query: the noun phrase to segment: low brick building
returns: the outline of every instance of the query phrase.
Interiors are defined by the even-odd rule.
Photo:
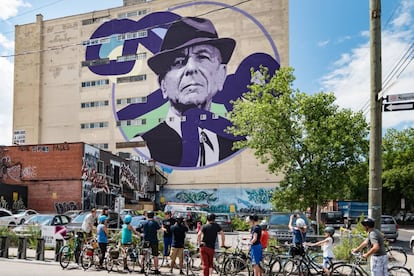
[[[106,205],[114,209],[116,197],[124,197],[127,205],[137,205],[147,202],[157,202],[157,185],[162,185],[166,183],[166,178],[154,165],[143,160],[133,160],[119,156],[84,143],[63,143],[53,144],[8,146],[0,147],[0,198],[2,206],[11,209],[26,207],[43,212],[56,212],[61,213],[67,210],[74,209],[88,210],[94,207],[101,207]],[[19,188],[26,187],[27,191]]]

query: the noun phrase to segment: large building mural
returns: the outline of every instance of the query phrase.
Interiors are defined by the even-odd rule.
[[[167,11],[149,13],[136,21],[129,19],[115,19],[101,24],[84,44],[86,48],[85,60],[91,72],[97,75],[112,77],[112,99],[113,113],[120,131],[126,141],[144,141],[146,146],[135,148],[136,152],[149,160],[153,159],[166,168],[190,170],[211,167],[232,158],[241,152],[232,148],[234,142],[246,139],[246,137],[235,137],[225,131],[232,124],[225,116],[233,109],[232,101],[242,96],[247,90],[247,86],[256,80],[250,75],[262,66],[268,67],[270,72],[275,72],[281,65],[276,45],[264,27],[248,11],[219,2],[199,1],[172,7]],[[234,52],[241,42],[230,36],[223,36],[217,32],[214,22],[207,15],[181,16],[180,11],[191,6],[206,5],[228,9],[229,16],[243,16],[255,24],[260,36],[267,38],[273,53],[264,53],[257,49],[240,58],[235,70],[229,72],[228,63],[232,61]],[[150,68],[158,82],[156,89],[137,93],[137,95],[145,95],[132,100],[125,106],[118,108],[116,102],[120,93],[119,85],[124,82],[137,81],[148,78],[143,72],[149,70],[144,68]]]

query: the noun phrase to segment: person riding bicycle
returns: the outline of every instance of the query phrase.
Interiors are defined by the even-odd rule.
[[[158,232],[161,228],[160,224],[158,222],[153,219],[155,215],[153,211],[148,211],[147,214],[147,219],[142,221],[141,220],[140,227],[142,228],[143,234],[143,239],[144,245],[148,244],[151,249],[154,262],[155,274],[161,274],[158,268],[158,253],[159,255],[158,246],[158,238],[157,234]],[[141,273],[145,272],[145,268],[141,268]]]
[[[190,230],[186,221],[183,217],[180,216],[176,218],[175,223],[171,228],[172,238],[172,245],[170,257],[171,257],[170,272],[171,273],[173,273],[173,269],[175,265],[176,258],[178,257],[179,259],[179,263],[180,275],[184,275],[183,270],[182,272],[183,266],[183,252],[184,250],[186,233]]]
[[[288,223],[289,230],[293,233],[293,237],[292,242],[293,246],[290,251],[291,255],[294,256],[298,255],[302,255],[305,253],[303,245],[306,240],[306,233],[307,229],[306,222],[301,218],[297,215],[292,214],[290,217],[289,224]],[[297,217],[296,222],[296,227],[293,227],[293,218],[294,218]]]
[[[333,236],[336,230],[332,227],[327,227],[324,229],[325,239],[315,243],[306,243],[306,245],[311,246],[321,246],[323,253],[323,269],[327,276],[329,276],[331,271],[330,270],[330,264],[332,264],[332,261],[334,257],[333,248],[334,237]]]
[[[260,276],[262,275],[262,271],[259,265],[262,259],[262,246],[260,240],[261,240],[262,230],[261,226],[258,223],[258,216],[255,214],[249,216],[249,224],[251,227],[251,236],[249,244],[250,246],[250,251],[251,261],[253,266],[254,276]]]
[[[95,225],[97,221],[96,210],[97,209],[93,208],[90,213],[86,216],[82,224],[81,228],[85,234],[87,239],[91,238],[93,233],[96,229],[95,230]]]
[[[377,276],[388,275],[388,260],[383,237],[382,233],[377,229],[375,229],[375,221],[371,218],[365,218],[361,223],[364,227],[366,232],[368,232],[368,237],[357,247],[351,250],[353,253],[358,252],[367,246],[369,248],[368,252],[362,255],[362,258],[367,258],[371,256],[370,267],[372,276]]]
[[[123,249],[124,255],[123,260],[124,266],[124,270],[130,271],[129,270],[127,266],[127,255],[128,249],[132,243],[132,234],[139,235],[139,234],[133,227],[130,223],[131,223],[132,219],[131,215],[126,215],[124,219],[124,224],[122,225],[121,236],[121,245]]]
[[[103,215],[102,214],[99,218],[99,224],[97,227],[97,240],[101,251],[101,255],[99,261],[99,268],[103,269],[103,263],[107,249],[108,241],[108,235],[107,220],[107,216]]]

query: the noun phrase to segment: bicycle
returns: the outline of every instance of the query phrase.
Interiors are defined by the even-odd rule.
[[[119,272],[123,271],[123,258],[122,258],[120,253],[121,249],[119,245],[115,242],[110,242],[111,245],[109,246],[107,250],[106,263],[106,268],[108,272],[115,271]]]
[[[152,264],[152,260],[151,256],[152,254],[152,250],[150,244],[147,242],[146,241],[143,245],[142,252],[143,257],[142,262],[142,270],[145,276],[149,275],[151,270]]]
[[[388,246],[388,243],[385,243],[386,250],[388,258],[389,267],[396,266],[405,266],[407,262],[407,255],[405,251],[402,247],[390,246]]]
[[[369,276],[370,274],[364,267],[362,264],[363,262],[362,254],[358,252],[359,253],[351,253],[354,260],[350,263],[339,263],[333,266],[332,271],[332,275],[341,275],[364,276]],[[388,268],[388,274],[395,276],[413,276],[411,269],[401,266],[393,266]]]
[[[87,242],[82,251],[80,261],[81,261],[81,265],[84,270],[86,270],[93,266],[97,268],[99,267],[99,261],[101,253],[98,243],[95,238],[94,238]],[[104,264],[105,270],[106,268],[106,262],[105,260],[103,266]]]
[[[140,259],[139,257],[141,254],[142,248],[138,246],[135,246],[131,245],[128,247],[124,247],[122,251],[123,257],[124,258],[126,258],[127,266],[129,270],[129,272],[134,272],[136,267],[138,266],[141,267]]]
[[[83,234],[82,232],[78,232],[76,233],[69,233],[71,234],[65,236],[64,239],[66,242],[73,238],[74,236],[74,241],[73,246],[69,243],[68,243],[61,247],[58,254],[58,258],[60,265],[63,269],[67,268],[72,260],[75,259],[75,263],[78,264],[81,257],[81,251],[82,253],[81,247],[83,243]]]

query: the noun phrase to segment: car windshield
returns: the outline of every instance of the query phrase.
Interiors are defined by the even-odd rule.
[[[85,218],[89,213],[83,213],[81,214],[80,214],[73,219],[72,222],[75,223],[81,223],[83,222]]]
[[[214,220],[219,221],[228,221],[228,216],[226,215],[216,215],[216,219]]]
[[[286,225],[286,227],[289,223],[290,218],[290,214],[276,214],[278,215],[273,215],[270,217],[269,224],[272,225]],[[294,218],[292,224],[295,225],[296,219],[297,218]],[[301,218],[305,220],[306,223],[306,220],[302,215]]]
[[[395,224],[395,223],[392,217],[382,217],[381,222],[383,224]]]
[[[35,216],[26,221],[25,224],[36,224],[45,225],[49,223],[53,218],[55,216],[51,215],[43,215],[39,216]]]

